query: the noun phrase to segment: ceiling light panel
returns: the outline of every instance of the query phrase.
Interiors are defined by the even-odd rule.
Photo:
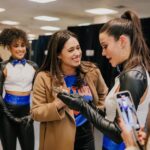
[[[60,20],[60,18],[48,16],[37,16],[33,18],[37,20],[48,21],[56,21]]]
[[[33,34],[28,34],[28,40],[32,40],[37,39],[37,36]]]
[[[91,24],[92,23],[80,23],[82,24],[78,24],[78,26],[87,26]]]
[[[33,34],[28,34],[28,37],[35,37],[35,35]]]
[[[45,30],[52,31],[56,31],[61,29],[59,27],[47,26],[43,26],[41,27],[40,28],[40,29]]]
[[[0,12],[4,12],[6,10],[4,8],[0,8]]]
[[[52,2],[57,0],[28,0],[30,1],[38,3],[47,3]]]
[[[54,33],[51,32],[47,32],[49,33],[44,33],[44,35],[52,35]]]
[[[91,9],[85,10],[85,12],[93,14],[101,15],[114,14],[119,13],[116,11],[111,9],[103,8],[93,8],[95,9]]]
[[[9,20],[5,20],[0,22],[3,24],[10,25],[18,25],[20,23],[18,22]]]

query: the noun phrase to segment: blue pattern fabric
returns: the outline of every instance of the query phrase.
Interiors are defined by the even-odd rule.
[[[64,79],[67,86],[70,90],[70,94],[77,93],[78,93],[78,90],[80,90],[75,87],[77,80],[77,79],[76,75],[71,75],[69,76],[65,76]],[[83,115],[78,112],[74,113],[76,125],[78,127],[84,124],[87,120]],[[83,97],[85,101],[90,102],[88,101],[92,101],[92,96],[90,95],[84,95]]]

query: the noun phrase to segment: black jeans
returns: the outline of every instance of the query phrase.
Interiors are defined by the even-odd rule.
[[[1,131],[1,139],[3,150],[16,150],[16,141],[18,137],[18,139],[22,150],[34,150],[34,132],[33,123],[31,123],[27,128],[24,124],[20,123],[16,123],[9,120],[7,116],[4,115],[6,114],[2,114],[1,119],[0,125]],[[18,106],[8,105],[7,103],[8,108],[13,115],[17,117],[22,117],[27,115],[28,113],[29,115],[29,110],[30,110],[29,106]]]
[[[74,150],[95,150],[94,140],[93,129],[93,128],[90,122],[89,121],[85,122],[82,126],[77,127],[76,134],[75,142],[75,146]]]

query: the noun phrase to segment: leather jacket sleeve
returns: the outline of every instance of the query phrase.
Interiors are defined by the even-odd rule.
[[[110,138],[117,143],[120,143],[122,140],[119,127],[117,125],[115,122],[112,122],[106,119],[101,111],[95,107],[91,107],[87,102],[85,102],[81,96],[73,94],[62,93],[58,93],[58,98],[60,98],[63,102],[69,106],[69,108],[79,111],[82,114],[91,122],[92,122],[94,126],[104,134]]]
[[[84,101],[84,104],[81,110],[80,109],[81,114],[83,114],[88,120],[92,122],[95,127],[105,135],[107,136],[117,143],[118,143],[122,142],[121,133],[121,132],[117,124],[117,123],[109,121],[110,120],[104,119],[106,118],[102,115],[101,114],[98,110],[92,108],[89,104]]]
[[[28,60],[27,59],[27,63],[31,65],[35,70],[36,71],[33,79],[32,83],[34,83],[35,79],[36,76],[39,68],[37,64],[35,62]],[[33,84],[32,85],[33,87]]]
[[[0,96],[2,96],[3,88],[3,84],[4,76],[2,70],[2,64],[0,62]]]
[[[133,99],[134,105],[135,103],[135,106],[136,110],[138,106],[141,98],[143,95],[147,87],[147,80],[146,73],[144,69],[141,67],[139,66],[135,68],[120,75],[120,91],[126,90],[130,91],[131,94]]]
[[[31,65],[36,71],[40,68],[38,66],[35,62],[28,60],[27,60],[27,63]]]

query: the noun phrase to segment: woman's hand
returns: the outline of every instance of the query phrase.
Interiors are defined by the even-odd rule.
[[[122,118],[119,118],[118,120],[118,124],[122,132],[121,131],[121,135],[125,144],[127,148],[130,147],[134,147],[135,146],[136,148],[136,144],[134,135],[132,129],[130,130],[128,129],[124,122]]]
[[[140,128],[140,130],[138,132],[138,137],[137,135],[138,139],[138,140],[141,145],[145,145],[146,139],[146,133],[144,131],[144,127]]]
[[[58,93],[57,97],[63,101],[67,106],[68,104],[68,107],[74,110],[79,111],[83,108],[81,107],[87,102],[84,102],[83,98],[77,94],[70,94],[63,92],[59,92],[61,93]]]
[[[54,101],[55,104],[58,110],[64,109],[66,106],[67,105],[60,100],[58,99]]]
[[[58,98],[54,101],[54,102],[58,110],[64,109],[67,105],[62,101]],[[57,87],[53,87],[54,93],[55,91],[55,95],[57,98],[57,94],[60,92],[70,93],[69,92],[67,88],[64,88],[61,86]]]

